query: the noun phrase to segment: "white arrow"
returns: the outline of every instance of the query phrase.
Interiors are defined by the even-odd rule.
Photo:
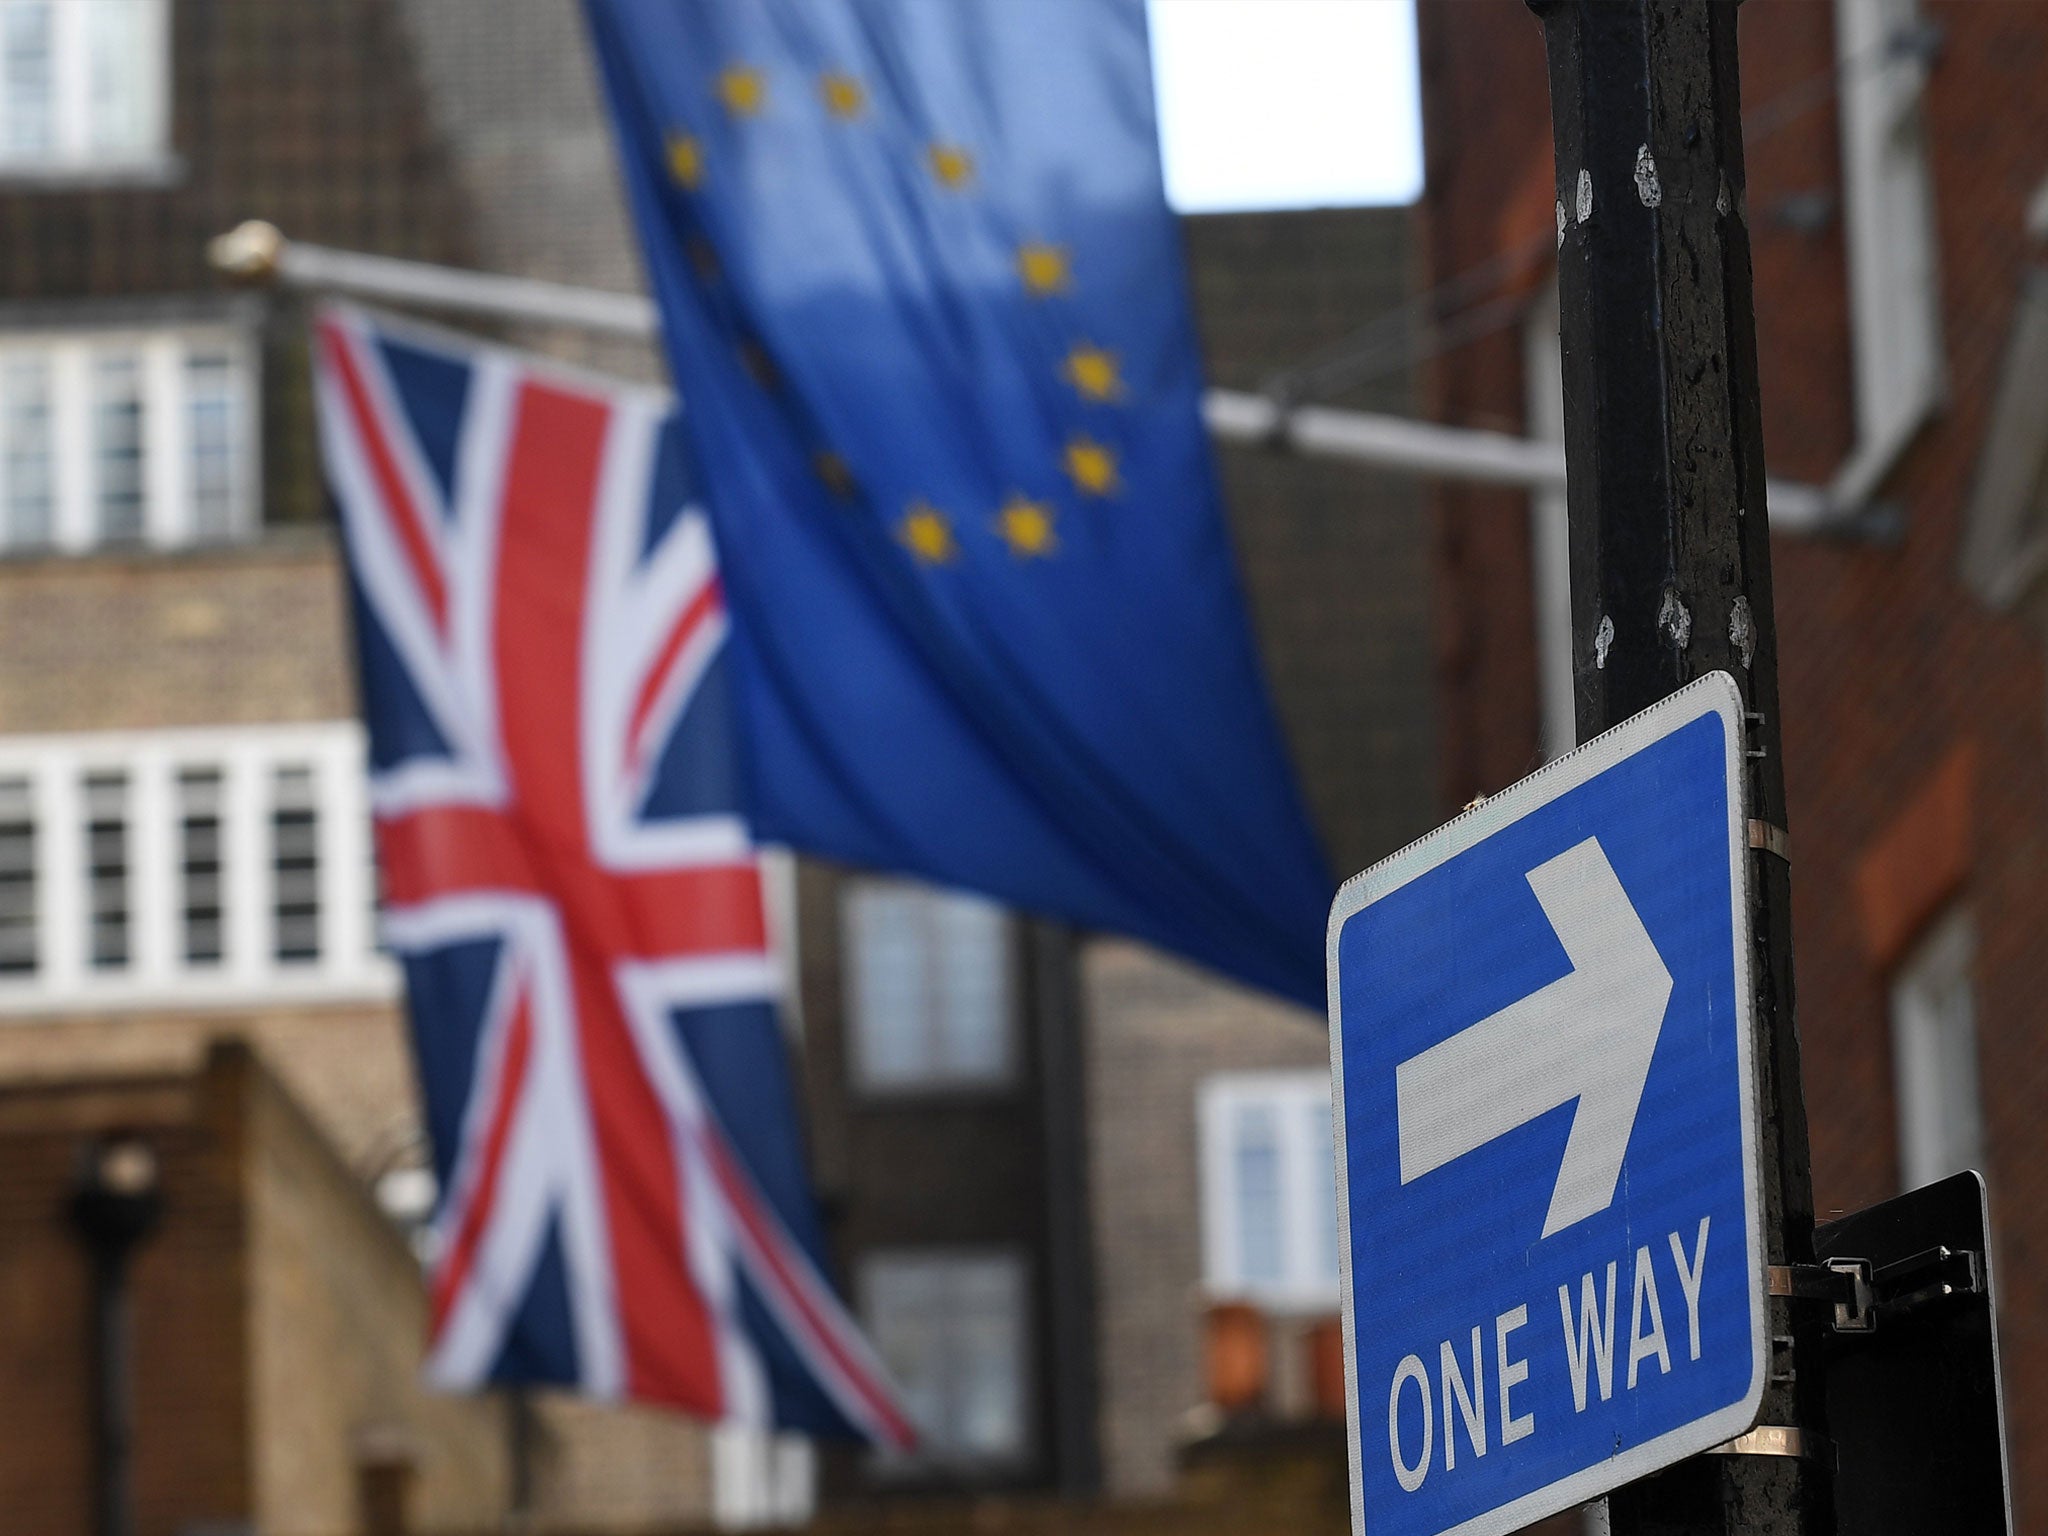
[[[1396,1079],[1401,1181],[1404,1185],[1576,1098],[1578,1104],[1544,1224],[1546,1237],[1611,1205],[1672,987],[1671,977],[1597,840],[1589,838],[1528,872],[1527,879],[1572,964],[1573,971],[1397,1066]]]

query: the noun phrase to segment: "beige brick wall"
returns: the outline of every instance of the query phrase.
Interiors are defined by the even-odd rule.
[[[323,720],[347,717],[357,710],[351,671],[345,663],[343,596],[332,538],[324,529],[273,533],[255,545],[201,552],[11,559],[0,566],[0,731],[18,733]]]
[[[1174,1451],[1189,1431],[1188,1413],[1204,1401],[1198,1328],[1203,1308],[1196,1100],[1200,1083],[1213,1072],[1328,1066],[1326,1032],[1322,1018],[1226,984],[1132,943],[1098,939],[1084,953],[1083,984],[1088,1027],[1087,1064],[1104,1466],[1108,1491],[1120,1496],[1161,1494],[1172,1485]]]
[[[368,1176],[415,1137],[421,1117],[403,1017],[394,1005],[372,1004],[343,1008],[166,1013],[152,1011],[7,1019],[0,1023],[0,1084],[19,1085],[64,1081],[82,1075],[155,1073],[178,1074],[196,1071],[215,1038],[247,1039],[334,1145],[346,1165]]]
[[[257,1526],[269,1536],[325,1536],[354,1528],[358,1518],[357,1460],[366,1436],[389,1437],[408,1447],[416,1460],[410,1511],[421,1532],[475,1529],[502,1519],[510,1484],[502,1401],[430,1395],[418,1381],[426,1305],[411,1252],[305,1115],[264,1075],[249,1072],[240,1087],[247,1096],[248,1316],[254,1505]]]

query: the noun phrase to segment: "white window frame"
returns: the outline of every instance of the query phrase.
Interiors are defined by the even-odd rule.
[[[1323,1272],[1317,1253],[1326,1219],[1335,1219],[1334,1120],[1331,1161],[1324,1161],[1311,1130],[1315,1112],[1334,1114],[1328,1069],[1225,1073],[1208,1078],[1200,1085],[1198,1108],[1203,1228],[1204,1289],[1212,1299],[1249,1302],[1272,1314],[1323,1314],[1337,1309],[1341,1263]],[[1240,1261],[1244,1250],[1238,1219],[1240,1208],[1234,1128],[1241,1113],[1257,1106],[1276,1112],[1279,1126],[1282,1264],[1278,1280],[1248,1277]],[[1336,1229],[1341,1250],[1341,1222]]]
[[[1946,914],[1911,951],[1895,973],[1890,996],[1901,1187],[1907,1191],[1969,1168],[1983,1169],[1986,1135],[1979,1063],[1974,976],[1976,941],[1971,913],[1960,908]]]
[[[841,924],[848,1031],[847,1064],[851,1083],[864,1097],[885,1098],[940,1094],[1004,1092],[1016,1085],[1019,1067],[1016,937],[1008,915],[981,897],[902,880],[865,877],[847,882],[841,894]],[[931,914],[945,902],[971,902],[994,913],[1002,928],[997,948],[999,972],[994,979],[1001,1015],[998,1022],[1000,1059],[988,1070],[946,1064],[929,1053],[915,1074],[888,1075],[881,1072],[869,1053],[876,1036],[866,1015],[864,970],[866,951],[859,912],[861,901],[870,895],[908,899],[925,905],[927,945],[935,943]],[[926,1004],[935,1011],[941,1002],[932,987]],[[934,1020],[933,1029],[942,1031],[943,1025]]]
[[[375,945],[373,863],[366,775],[366,739],[359,722],[0,737],[0,779],[27,779],[35,824],[36,971],[0,975],[0,1017],[105,1009],[251,1005],[290,1001],[392,999],[398,995],[399,970]],[[319,955],[311,961],[278,961],[275,952],[271,817],[276,770],[309,765],[315,776],[318,811]],[[83,780],[101,770],[127,774],[129,962],[115,970],[90,965]],[[184,956],[178,773],[193,767],[222,771],[222,958],[217,962],[190,962]]]
[[[1025,1251],[1013,1246],[906,1246],[871,1249],[859,1258],[857,1287],[862,1319],[878,1349],[886,1347],[886,1330],[876,1316],[875,1293],[881,1272],[893,1265],[1000,1268],[1014,1282],[1016,1297],[1016,1404],[1019,1433],[1017,1444],[1000,1452],[977,1452],[940,1448],[929,1441],[908,1452],[876,1450],[869,1464],[874,1473],[883,1479],[910,1480],[940,1472],[1002,1473],[1029,1466],[1036,1455],[1038,1432],[1036,1420],[1032,1265]]]
[[[46,364],[49,381],[50,451],[54,506],[49,544],[7,545],[5,459],[0,455],[0,556],[86,552],[104,545],[99,531],[96,364],[101,358],[129,353],[139,361],[143,407],[144,502],[141,540],[104,546],[111,548],[174,548],[202,542],[235,542],[252,537],[258,529],[257,490],[260,480],[258,351],[246,328],[228,324],[173,324],[15,330],[0,336],[0,368],[17,359],[36,356]],[[196,527],[189,368],[195,355],[223,352],[229,360],[229,402],[233,448],[227,527],[203,540]]]
[[[1859,444],[1868,449],[1899,445],[1940,401],[1945,388],[1935,213],[1927,147],[1926,61],[1899,42],[1921,23],[1916,0],[1836,0],[1835,16],[1843,162],[1845,234],[1853,331],[1853,367]]]
[[[15,154],[0,139],[0,183],[25,181],[64,184],[82,182],[129,181],[163,182],[174,176],[179,166],[170,144],[171,57],[170,0],[130,0],[134,13],[134,33],[145,56],[139,97],[131,98],[142,125],[141,142],[132,148],[109,148],[99,144],[93,102],[90,12],[83,0],[50,0],[53,133],[47,152]],[[0,121],[7,110],[5,71],[0,68]],[[36,0],[0,0],[0,14],[17,4],[33,4]]]

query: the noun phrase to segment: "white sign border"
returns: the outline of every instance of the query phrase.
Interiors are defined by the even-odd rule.
[[[1354,1536],[1366,1536],[1357,1366],[1338,946],[1344,926],[1358,912],[1710,712],[1722,717],[1729,818],[1728,838],[1739,1071],[1744,1090],[1740,1104],[1753,1369],[1748,1391],[1736,1403],[1442,1531],[1438,1536],[1507,1536],[1525,1526],[1576,1506],[1748,1431],[1759,1413],[1768,1362],[1759,1136],[1761,1090],[1757,1073],[1754,967],[1749,944],[1751,890],[1742,698],[1733,676],[1716,670],[1510,786],[1345,882],[1334,899],[1327,932],[1326,954],[1344,1356],[1352,1527]]]

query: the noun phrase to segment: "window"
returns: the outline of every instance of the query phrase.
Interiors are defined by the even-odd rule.
[[[1012,984],[1008,925],[1001,908],[981,898],[890,881],[860,881],[848,890],[844,910],[845,938],[850,963],[853,1073],[858,1086],[871,1091],[1001,1085],[1012,1078]]]
[[[95,357],[95,456],[94,477],[97,542],[107,543],[138,540],[143,533],[145,489],[142,385],[139,358],[125,350],[103,350]]]
[[[168,0],[0,0],[0,174],[73,178],[137,172],[161,174],[168,154]]]
[[[129,963],[129,841],[127,776],[120,772],[87,773],[83,782],[86,820],[90,964],[97,969],[121,969]]]
[[[868,1255],[861,1267],[861,1296],[870,1335],[919,1433],[919,1446],[909,1457],[884,1456],[877,1465],[885,1472],[930,1468],[1014,1464],[1028,1453],[1026,1274],[1022,1258],[1008,1253],[882,1251]]]
[[[163,546],[232,539],[253,531],[253,353],[245,338],[226,329],[161,327],[143,331],[17,332],[0,341],[0,553],[140,542]]]
[[[0,487],[4,487],[4,509],[0,509],[0,547],[41,548],[53,541],[55,512],[49,359],[33,353],[22,353],[0,360]]]
[[[217,766],[182,769],[178,776],[182,949],[183,961],[194,967],[217,965],[223,957],[222,772]]]
[[[273,940],[275,957],[284,963],[318,960],[320,935],[318,825],[312,769],[304,766],[287,766],[275,770],[271,838],[274,910]]]
[[[393,968],[374,951],[373,890],[362,731],[353,721],[332,724],[46,737],[0,737],[0,1014],[72,1008],[230,1002],[239,998],[388,996],[396,989]]]
[[[240,493],[236,360],[232,352],[218,347],[195,347],[185,355],[190,473],[191,531],[199,540],[218,541],[233,536]]]
[[[1339,1275],[1333,1120],[1327,1071],[1226,1074],[1203,1083],[1199,1105],[1206,1286],[1213,1295],[1251,1301],[1273,1311],[1322,1311],[1336,1306]]]
[[[1968,1168],[1982,1169],[1985,1158],[1984,1130],[1976,1045],[1973,970],[1975,940],[1968,913],[1956,912],[1944,919],[1908,957],[1893,980],[1891,1005],[1902,1186],[1910,1190]]]
[[[35,971],[37,949],[36,827],[30,781],[23,776],[0,777],[0,977],[17,976]]]
[[[1864,444],[1884,444],[1915,428],[1941,392],[1940,296],[1936,278],[1935,233],[1923,103],[1927,68],[1926,37],[1915,0],[1836,0],[1847,246],[1854,335],[1855,387],[1859,437]]]

